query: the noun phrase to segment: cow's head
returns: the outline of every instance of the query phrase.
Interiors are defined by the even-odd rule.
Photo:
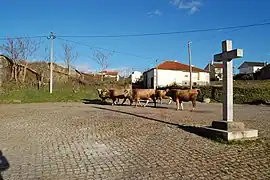
[[[97,89],[99,97],[101,98],[105,98],[108,97],[108,92],[110,92],[106,89]]]
[[[99,95],[102,93],[102,89],[98,88],[97,91]]]

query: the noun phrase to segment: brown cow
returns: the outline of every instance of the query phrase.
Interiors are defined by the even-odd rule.
[[[176,101],[177,109],[175,110],[179,110],[179,104],[181,104],[181,110],[183,110],[183,102],[193,101],[192,102],[192,106],[193,106],[191,111],[195,111],[194,110],[196,106],[196,102],[197,96],[200,91],[199,89],[190,89],[186,90],[174,89],[170,89],[166,94],[166,95],[171,97],[172,98],[175,103]]]
[[[169,101],[168,105],[171,104],[172,100],[173,99],[169,96],[166,96],[166,93],[170,90],[168,89],[164,90],[156,90],[156,100],[160,99],[160,104],[162,104],[162,99],[169,99]]]
[[[116,100],[117,100],[117,104],[119,104],[119,99],[124,99],[122,103],[122,106],[126,100],[127,99],[131,100],[130,101],[130,106],[132,103],[133,102],[131,97],[129,93],[126,93],[126,91],[130,91],[129,89],[119,88],[115,89],[117,88],[110,88],[112,89],[107,89],[99,90],[99,92],[101,92],[99,96],[100,97],[103,99],[109,98],[113,100],[112,107],[115,103],[116,105]]]
[[[155,93],[155,89],[132,89],[132,98],[136,103],[135,107],[136,106],[137,108],[138,102],[141,106],[143,105],[141,105],[140,100],[146,100],[146,102],[143,106],[146,107],[146,106],[152,98],[152,101],[153,99],[155,105],[154,105],[156,108],[156,100]]]

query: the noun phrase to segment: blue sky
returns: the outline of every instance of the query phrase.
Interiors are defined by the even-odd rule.
[[[75,35],[110,35],[165,32],[213,28],[251,24],[258,23],[270,18],[270,1],[266,0],[257,1],[253,0],[142,0],[80,0],[76,1],[52,0],[41,1],[33,0],[26,0],[22,1],[14,0],[1,0],[2,25],[0,29],[0,34],[1,38],[5,37],[49,35],[52,30],[56,36]],[[249,61],[265,61],[270,59],[270,25],[240,29],[239,31],[228,30],[181,34],[139,37],[105,38],[64,38],[92,46],[106,48],[142,56],[142,58],[115,53],[109,59],[109,69],[121,69],[128,68],[141,71],[153,67],[156,63],[154,58],[158,58],[158,63],[167,60],[177,60],[182,63],[188,64],[187,41],[191,39],[192,60],[192,64],[203,69],[212,58],[215,53],[220,53],[221,49],[221,41],[227,39],[233,40],[233,48],[240,48],[244,49],[244,58],[235,60],[234,64],[238,67],[244,60]],[[99,69],[98,65],[91,59],[92,51],[89,47],[73,44],[80,57],[72,64],[83,70],[88,69]],[[55,54],[57,62],[62,62],[63,52],[60,44],[64,42],[56,38],[55,43]],[[50,42],[44,38],[43,45],[35,57],[37,59],[43,59],[49,53],[44,51],[44,47],[50,47]]]

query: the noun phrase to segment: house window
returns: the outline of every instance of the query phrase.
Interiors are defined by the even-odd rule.
[[[188,75],[185,75],[185,77],[188,77]]]

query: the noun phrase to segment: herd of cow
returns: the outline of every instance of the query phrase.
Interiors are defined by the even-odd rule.
[[[119,99],[123,99],[122,106],[125,102],[128,98],[131,106],[135,100],[135,104],[136,102],[135,108],[138,105],[146,107],[150,100],[153,100],[155,108],[156,106],[157,108],[156,104],[157,100],[160,100],[160,104],[162,104],[162,99],[169,99],[169,105],[172,101],[176,102],[177,109],[175,110],[179,110],[181,104],[181,110],[183,110],[183,102],[186,102],[191,101],[192,103],[192,111],[195,109],[196,105],[196,100],[198,95],[200,91],[199,89],[189,89],[185,90],[181,89],[168,89],[164,90],[146,89],[133,89],[130,87],[128,88],[113,88],[109,89],[105,88],[101,89],[97,89],[99,97],[105,102],[106,99],[112,99],[112,106],[116,104],[116,100],[117,100],[117,104],[119,104]],[[146,100],[146,102],[143,106],[140,102],[140,100]]]

